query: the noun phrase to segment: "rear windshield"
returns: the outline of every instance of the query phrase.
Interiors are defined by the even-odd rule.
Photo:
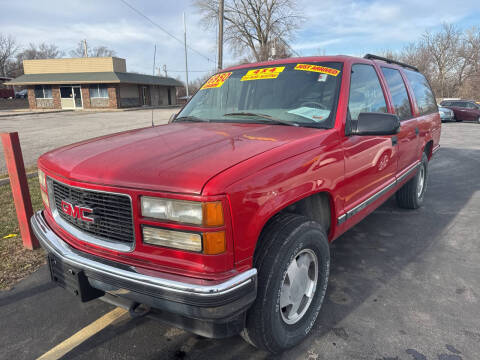
[[[342,63],[321,62],[323,63],[293,63],[274,66],[254,67],[216,74],[206,82],[177,117],[175,121],[206,121],[229,122],[273,122],[278,119],[278,124],[293,124],[299,126],[326,128],[333,127],[336,107],[342,74]]]

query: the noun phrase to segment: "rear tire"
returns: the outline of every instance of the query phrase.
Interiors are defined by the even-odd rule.
[[[423,204],[425,192],[426,192],[428,176],[428,159],[427,155],[423,152],[421,161],[419,167],[415,176],[400,188],[396,193],[396,198],[398,206],[402,208],[409,209],[417,209]]]
[[[255,254],[254,263],[258,271],[258,284],[257,297],[254,303],[247,313],[246,326],[241,335],[249,343],[261,349],[274,353],[279,353],[298,344],[307,336],[314,324],[324,299],[328,281],[330,259],[328,239],[324,228],[318,223],[300,215],[282,213],[275,216],[265,228],[259,240],[260,246]]]

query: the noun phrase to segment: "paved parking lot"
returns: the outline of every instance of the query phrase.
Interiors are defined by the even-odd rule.
[[[443,126],[442,148],[430,164],[430,175],[424,207],[416,211],[400,210],[392,199],[332,244],[332,258],[331,276],[325,303],[311,335],[299,346],[278,357],[282,359],[401,360],[480,360],[480,125],[453,122]],[[73,296],[49,283],[47,268],[43,267],[9,292],[0,292],[0,359],[28,359],[37,358],[62,342],[113,309],[110,305],[97,301],[81,304]],[[251,348],[239,337],[222,340],[203,339],[148,318],[132,319],[122,317],[66,353],[65,359],[257,359],[277,358]],[[70,339],[65,346],[75,343]]]
[[[93,112],[66,112],[0,117],[0,132],[9,132],[18,131],[25,163],[27,168],[35,166],[37,158],[43,153],[52,149],[75,142],[107,134],[138,128],[150,126],[152,119],[152,110],[137,110],[135,111]],[[179,109],[169,108],[167,109],[153,109],[154,124],[159,125],[167,122],[170,116]],[[0,146],[0,175],[6,173],[5,163],[3,153],[3,147]]]

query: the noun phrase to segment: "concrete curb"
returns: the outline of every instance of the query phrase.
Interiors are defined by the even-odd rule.
[[[1,179],[0,180],[0,186],[2,186],[10,183],[10,179],[8,176],[7,178]],[[37,176],[38,173],[35,171],[36,172],[31,172],[26,174],[27,178],[32,178],[36,176]]]
[[[0,117],[4,117],[21,116],[30,115],[43,114],[56,113],[69,112],[74,110],[58,110],[56,111],[51,111],[33,112],[22,112],[11,114],[1,114],[0,112]]]

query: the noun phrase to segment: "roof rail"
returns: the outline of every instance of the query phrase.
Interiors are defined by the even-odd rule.
[[[391,63],[399,65],[403,67],[409,68],[415,71],[419,72],[418,68],[417,68],[414,66],[397,61],[383,57],[371,54],[367,54],[362,58],[374,60],[379,60],[384,61],[388,63]]]

